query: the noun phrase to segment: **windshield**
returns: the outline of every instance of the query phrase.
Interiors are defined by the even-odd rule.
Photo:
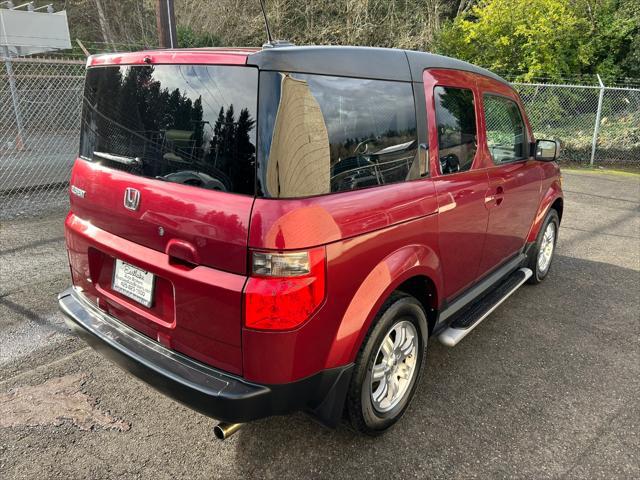
[[[123,170],[136,175],[233,193],[254,194],[255,174],[257,90],[258,74],[256,69],[236,66],[157,65],[153,66],[115,66],[90,68],[87,73],[83,107],[80,149],[81,157],[115,169]]]

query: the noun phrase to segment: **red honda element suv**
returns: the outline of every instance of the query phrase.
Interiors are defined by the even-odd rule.
[[[557,142],[535,139],[518,95],[506,81],[491,72],[452,58],[410,51],[374,48],[285,46],[259,49],[163,50],[89,57],[83,105],[80,150],[70,181],[71,209],[64,225],[73,286],[59,295],[59,304],[73,329],[132,373],[177,400],[223,422],[215,432],[222,438],[250,420],[304,409],[329,427],[346,418],[356,430],[372,435],[384,431],[401,417],[415,392],[423,368],[428,337],[434,337],[453,347],[523,283],[538,283],[548,275],[563,209]]]

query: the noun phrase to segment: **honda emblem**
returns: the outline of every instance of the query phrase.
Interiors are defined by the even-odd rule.
[[[140,199],[140,192],[139,190],[129,187],[125,191],[124,200],[124,204],[125,208],[133,211],[137,210],[139,205]]]

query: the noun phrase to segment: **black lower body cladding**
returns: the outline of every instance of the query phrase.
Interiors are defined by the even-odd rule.
[[[345,398],[351,375],[352,365],[322,371],[312,376],[296,382],[277,385],[262,385],[248,382],[241,378],[213,368],[168,349],[104,313],[85,299],[81,293],[71,288],[58,295],[59,306],[65,315],[68,326],[94,348],[129,372],[163,393],[199,412],[225,422],[242,423],[274,415],[286,414],[299,410],[305,410],[313,415],[324,425],[334,427],[340,422]]]

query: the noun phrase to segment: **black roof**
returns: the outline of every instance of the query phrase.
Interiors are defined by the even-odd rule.
[[[471,72],[486,76],[509,85],[506,80],[490,71],[466,62],[448,57],[429,53],[397,49],[365,47],[318,46],[284,46],[272,48],[265,48],[248,56],[247,64],[257,66],[261,69],[268,70],[359,77],[389,80],[422,82],[422,70],[430,68],[453,69]]]

